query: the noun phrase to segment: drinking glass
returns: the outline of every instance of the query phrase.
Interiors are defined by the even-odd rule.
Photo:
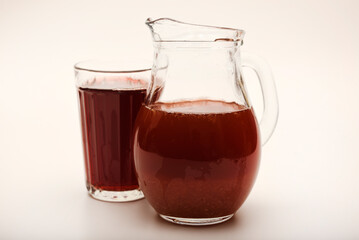
[[[143,194],[139,187],[134,167],[132,143],[133,139],[132,131],[135,119],[146,95],[146,91],[151,73],[149,68],[141,68],[130,65],[128,61],[85,61],[75,64],[75,74],[81,122],[83,146],[86,176],[86,185],[89,195],[94,198],[99,200],[115,202],[122,202],[131,201],[143,198]]]

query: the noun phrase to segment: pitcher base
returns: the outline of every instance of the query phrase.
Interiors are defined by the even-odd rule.
[[[186,218],[174,217],[162,215],[159,216],[167,221],[177,224],[185,225],[198,226],[212,225],[221,223],[226,221],[230,219],[234,214],[229,215],[220,217],[212,218]]]

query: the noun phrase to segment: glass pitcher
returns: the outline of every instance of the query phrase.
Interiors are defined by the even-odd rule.
[[[174,223],[193,225],[206,225],[219,223],[230,219],[244,202],[250,192],[255,180],[260,161],[261,147],[270,137],[276,125],[278,113],[277,96],[270,69],[256,58],[251,56],[242,57],[239,48],[243,41],[244,31],[236,29],[189,24],[165,18],[154,20],[148,19],[146,23],[151,28],[154,44],[154,57],[151,81],[144,104],[140,110],[134,127],[134,161],[140,187],[148,201],[161,217]],[[256,71],[261,85],[264,103],[264,111],[259,126],[248,97],[242,74],[242,66],[248,66]]]

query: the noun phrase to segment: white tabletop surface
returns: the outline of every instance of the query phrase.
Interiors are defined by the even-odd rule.
[[[0,235],[1,239],[208,239],[359,239],[359,28],[358,1],[287,1],[283,0],[267,1],[190,1],[190,3],[169,1],[22,1],[0,0]],[[149,17],[170,17],[190,22],[244,28],[247,32],[243,49],[263,56],[271,64],[276,81],[280,105],[279,125],[270,141],[264,146],[259,174],[251,194],[232,220],[219,225],[207,227],[186,227],[167,223],[159,218],[146,200],[127,203],[108,203],[94,200],[86,194],[80,129],[72,65],[77,61],[91,58],[135,55],[152,59],[151,36],[143,22]],[[253,105],[258,108],[259,97],[252,93]]]

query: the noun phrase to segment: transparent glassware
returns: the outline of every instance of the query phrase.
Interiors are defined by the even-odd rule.
[[[150,78],[151,73],[150,69],[137,68],[138,64],[135,60],[131,61],[127,59],[123,61],[118,60],[100,61],[86,61],[75,64],[76,88],[77,86],[81,123],[84,155],[86,176],[86,185],[89,195],[98,200],[114,202],[124,202],[136,200],[143,198],[143,194],[139,187],[134,167],[132,146],[133,137],[132,132],[134,123],[139,109],[143,103]]]
[[[250,55],[242,56],[240,49],[245,31],[236,29],[190,24],[166,18],[155,20],[148,19],[146,23],[149,27],[153,36],[154,54],[152,77],[144,105],[140,110],[135,126],[134,141],[134,160],[140,186],[147,200],[163,219],[179,224],[196,225],[206,225],[219,223],[230,219],[246,199],[255,181],[260,161],[261,146],[268,141],[276,125],[278,114],[278,104],[275,86],[270,69],[261,58]],[[257,74],[262,90],[264,110],[260,124],[258,124],[247,93],[242,72],[243,66],[253,68]]]

